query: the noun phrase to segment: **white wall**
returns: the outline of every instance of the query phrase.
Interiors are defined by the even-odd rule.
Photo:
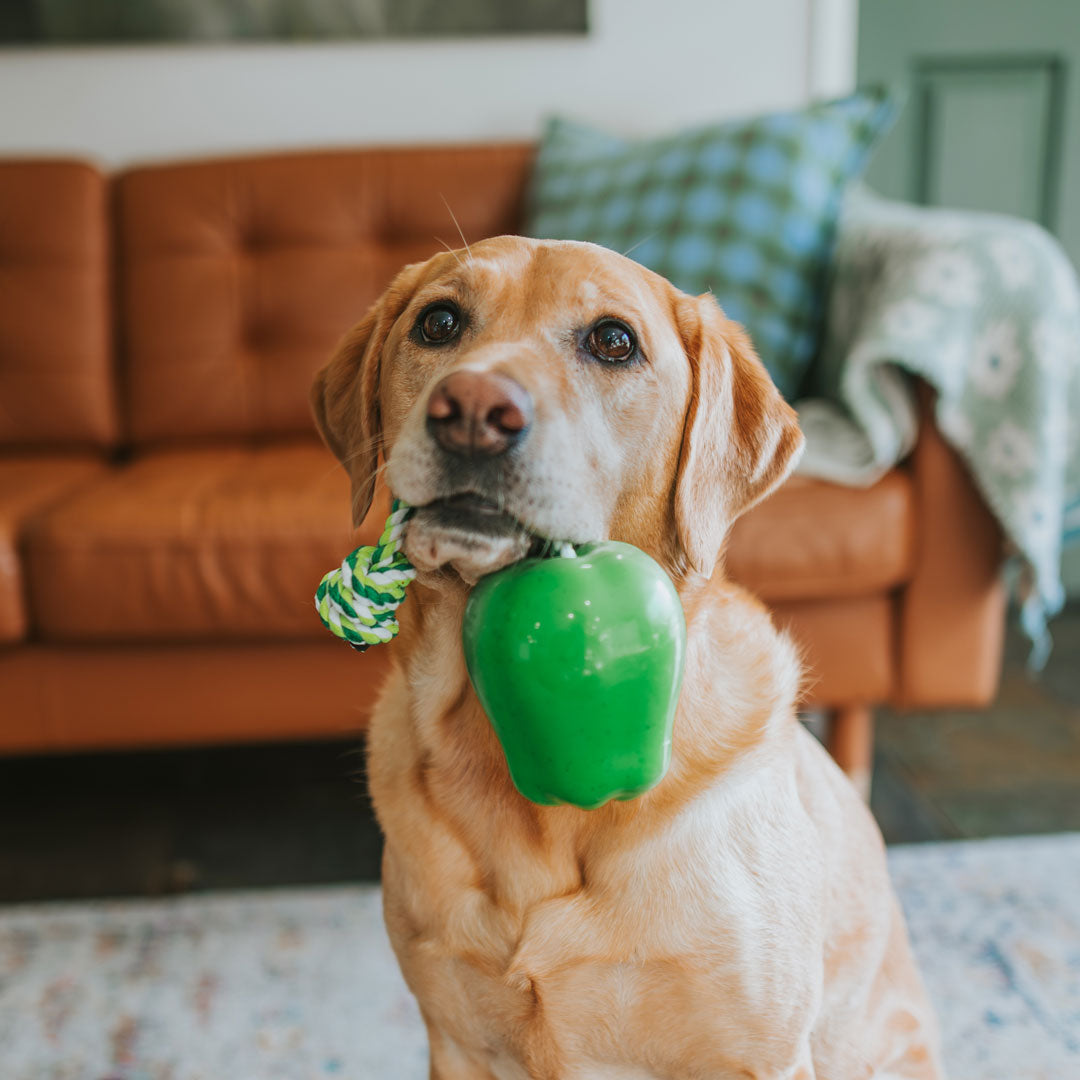
[[[591,0],[592,33],[586,38],[514,38],[402,43],[0,50],[0,154],[57,152],[92,157],[112,167],[141,160],[277,148],[536,136],[542,115],[556,110],[627,133],[648,133],[805,102],[811,95],[843,93],[853,81],[854,0]]]

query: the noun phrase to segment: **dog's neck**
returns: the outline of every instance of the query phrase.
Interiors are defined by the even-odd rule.
[[[642,817],[667,817],[736,766],[746,754],[761,752],[790,725],[801,676],[794,647],[775,631],[765,610],[742,590],[725,579],[720,568],[712,578],[677,582],[688,627],[686,670],[673,735],[672,761],[666,777],[649,794],[628,802],[613,801],[599,811],[538,807],[521,797],[513,787],[502,750],[468,679],[461,640],[461,627],[467,592],[458,582],[417,582],[401,612],[401,636],[394,649],[407,689],[416,749],[431,779],[440,770],[451,783],[445,789],[497,807],[533,830],[556,811],[588,821],[591,827],[632,818],[640,828]]]
[[[672,760],[665,778],[647,794],[626,802],[614,800],[592,812],[570,806],[538,807],[514,789],[502,749],[468,680],[461,640],[461,626],[467,592],[461,585],[417,580],[400,612],[401,634],[392,648],[397,669],[369,732],[369,774],[376,807],[395,805],[384,822],[389,848],[408,850],[415,842],[400,822],[421,821],[446,839],[429,850],[434,853],[457,852],[446,873],[466,874],[486,910],[520,915],[538,901],[580,891],[597,852],[631,846],[619,837],[630,830],[635,844],[662,830],[707,789],[751,775],[763,755],[775,754],[794,733],[793,704],[798,684],[798,667],[793,648],[777,635],[765,610],[717,573],[709,582],[677,583],[687,617],[688,639],[686,670],[674,727]]]

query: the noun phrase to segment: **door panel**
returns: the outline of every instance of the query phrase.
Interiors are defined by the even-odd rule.
[[[914,71],[912,108],[917,110],[911,198],[924,204],[1004,212],[1036,220],[1052,229],[1056,222],[1057,146],[1061,143],[1060,106],[1061,66],[1051,59],[1022,62],[988,59],[983,61],[941,60],[918,65]]]
[[[860,83],[885,82],[906,86],[910,97],[901,119],[874,158],[867,176],[870,184],[885,194],[922,203],[1016,214],[1040,222],[1058,235],[1075,263],[1080,262],[1080,0],[861,0],[859,11],[858,75]]]

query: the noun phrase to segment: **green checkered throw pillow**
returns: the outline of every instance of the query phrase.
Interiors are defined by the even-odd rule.
[[[719,125],[646,141],[626,141],[556,117],[548,123],[535,166],[530,195],[529,235],[541,238],[587,240],[624,253],[693,294],[712,291],[728,316],[745,325],[779,389],[789,398],[795,397],[818,348],[824,305],[825,277],[842,196],[847,182],[862,172],[874,143],[895,117],[896,105],[885,90],[871,90],[797,111]]]

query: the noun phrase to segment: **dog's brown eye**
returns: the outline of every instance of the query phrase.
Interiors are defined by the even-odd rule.
[[[592,329],[586,341],[587,348],[596,358],[610,362],[619,362],[627,360],[635,353],[636,341],[631,331],[623,324],[614,320],[605,320]]]
[[[422,336],[426,342],[438,344],[446,342],[455,336],[460,326],[460,317],[458,312],[455,308],[445,304],[439,304],[430,307],[423,312],[419,321],[419,325]]]

